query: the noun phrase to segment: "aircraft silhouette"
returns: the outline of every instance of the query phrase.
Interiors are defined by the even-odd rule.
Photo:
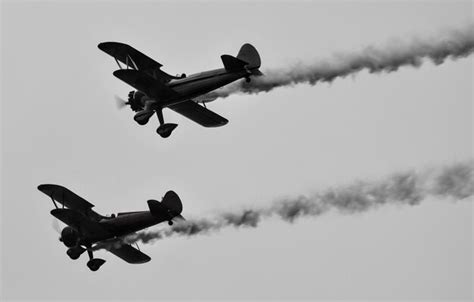
[[[209,92],[242,78],[249,82],[252,76],[263,75],[259,70],[261,63],[260,57],[256,49],[251,44],[243,44],[237,56],[225,55],[220,56],[225,68],[211,70],[190,75],[172,76],[161,70],[162,65],[129,45],[117,42],[105,42],[99,44],[98,48],[115,58],[120,69],[113,73],[116,77],[138,90],[129,92],[128,100],[124,105],[130,105],[131,109],[136,112],[134,119],[139,125],[145,125],[156,112],[160,125],[156,132],[162,137],[169,137],[178,124],[164,123],[163,108],[168,108],[184,116],[205,127],[218,127],[227,124],[228,120],[206,108],[206,103],[217,99]],[[120,62],[126,65],[125,69],[121,67]]]
[[[105,260],[93,257],[93,251],[100,249],[105,249],[128,263],[137,264],[148,262],[151,258],[139,250],[124,242],[123,237],[165,221],[171,226],[175,219],[185,220],[180,214],[182,210],[182,204],[177,194],[172,191],[168,191],[160,202],[156,200],[148,200],[149,211],[140,211],[119,213],[108,217],[99,214],[91,209],[95,206],[63,186],[51,184],[43,184],[38,186],[39,190],[51,198],[55,207],[51,212],[53,216],[67,225],[61,232],[60,240],[68,248],[67,253],[71,259],[76,260],[87,250],[89,258],[87,265],[91,271],[96,271],[104,264]],[[58,207],[56,201],[61,204],[62,208]]]

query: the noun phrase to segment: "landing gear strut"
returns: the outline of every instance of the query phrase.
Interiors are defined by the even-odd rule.
[[[157,116],[160,123],[160,125],[157,129],[156,131],[161,137],[166,138],[170,136],[172,132],[178,125],[173,123],[164,123],[164,121],[163,114],[161,109],[157,110],[156,109]]]
[[[87,263],[88,268],[92,271],[97,271],[105,262],[105,260],[98,258],[93,258],[93,253],[90,246],[89,245],[87,250],[88,254],[90,260]]]

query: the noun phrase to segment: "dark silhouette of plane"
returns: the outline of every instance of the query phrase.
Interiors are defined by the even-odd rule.
[[[148,200],[149,211],[140,211],[119,213],[110,217],[102,216],[91,209],[95,206],[63,186],[49,184],[38,185],[39,190],[51,198],[55,207],[50,213],[68,226],[61,230],[60,240],[68,248],[67,253],[70,258],[74,260],[78,259],[83,252],[88,251],[89,260],[87,264],[90,270],[96,271],[104,264],[105,260],[93,257],[93,251],[100,249],[105,249],[128,263],[138,264],[149,262],[151,258],[139,250],[124,242],[122,237],[168,220],[169,225],[173,225],[173,220],[178,219],[185,220],[180,214],[182,210],[182,204],[177,194],[172,191],[168,191],[160,202],[156,200]],[[56,201],[63,206],[58,208]]]
[[[124,105],[130,105],[131,109],[136,112],[134,120],[141,125],[146,125],[152,115],[156,112],[160,125],[156,132],[162,137],[169,137],[178,124],[164,123],[162,108],[168,108],[184,116],[205,127],[218,127],[227,124],[228,120],[207,109],[205,103],[217,99],[209,92],[242,78],[249,82],[252,76],[258,76],[263,74],[258,70],[261,64],[260,56],[255,48],[249,44],[244,44],[236,57],[229,55],[221,55],[224,68],[207,71],[190,75],[171,76],[160,69],[162,65],[130,46],[122,43],[114,42],[105,42],[98,45],[99,49],[114,57],[120,69],[112,73],[118,78],[138,90],[131,91],[128,96],[128,100]],[[126,64],[126,69],[123,69],[119,62]]]

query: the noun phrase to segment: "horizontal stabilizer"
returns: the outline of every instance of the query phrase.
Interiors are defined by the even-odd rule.
[[[160,201],[154,200],[148,200],[147,203],[150,211],[152,215],[163,220],[163,221],[168,220],[169,220],[168,209],[159,202]]]
[[[225,68],[228,71],[232,71],[243,70],[244,68],[248,63],[230,55],[222,55],[221,58]]]

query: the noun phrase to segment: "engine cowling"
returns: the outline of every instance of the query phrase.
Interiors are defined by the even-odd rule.
[[[147,98],[145,94],[139,91],[130,91],[128,95],[128,103],[133,111],[138,111],[143,110],[146,99]]]
[[[72,247],[76,246],[79,240],[79,235],[77,231],[71,227],[67,226],[61,232],[61,234],[60,241],[63,242],[66,247]]]

